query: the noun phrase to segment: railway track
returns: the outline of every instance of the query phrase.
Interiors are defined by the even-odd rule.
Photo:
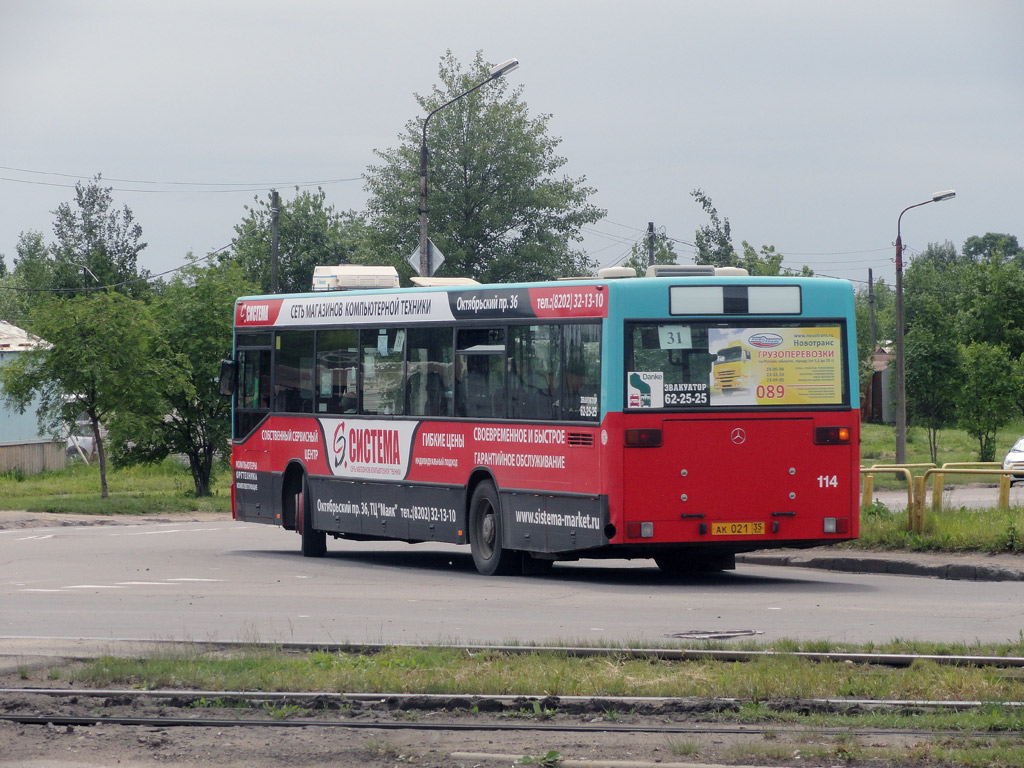
[[[615,722],[622,712],[648,717],[691,717],[737,711],[747,702],[740,698],[597,697],[463,696],[447,694],[407,694],[215,691],[178,689],[165,690],[0,688],[6,711],[0,714],[0,720],[26,725],[81,726],[113,725],[170,728],[293,728],[298,727],[394,730],[590,732],[748,735],[770,730],[776,733],[799,733],[807,728],[789,728],[775,723],[765,726],[665,723],[634,724]],[[841,713],[874,710],[920,711],[941,709],[962,711],[990,706],[992,702],[976,701],[813,698],[784,701],[779,708],[784,711]],[[935,731],[817,728],[822,733],[857,735],[879,734],[932,735]],[[253,713],[248,716],[203,715],[203,709]],[[429,713],[446,713],[445,721],[407,718],[414,710],[418,717],[429,717]],[[122,711],[160,707],[160,713],[140,715]],[[479,714],[504,716],[504,722],[474,720]],[[999,702],[1001,707],[1022,708],[1024,702]],[[67,701],[75,704],[75,714],[61,711]],[[557,722],[555,712],[564,716]]]
[[[932,727],[892,728],[842,725],[843,717],[872,711],[921,714],[939,710],[980,711],[995,706],[1024,713],[1024,703],[912,699],[814,698],[759,702],[741,698],[708,698],[350,693],[295,691],[262,692],[190,689],[60,688],[40,687],[0,687],[0,753],[5,735],[30,744],[22,749],[82,749],[93,743],[99,766],[112,738],[128,758],[169,752],[186,757],[197,742],[219,750],[228,741],[248,759],[262,758],[270,743],[300,755],[312,745],[349,757],[335,765],[394,765],[396,754],[421,754],[428,744],[438,765],[507,765],[509,753],[543,754],[553,746],[572,754],[613,756],[642,752],[649,760],[643,765],[671,764],[671,746],[682,745],[709,759],[728,755],[725,744],[756,749],[761,745],[783,745],[794,755],[807,750],[809,741],[834,759],[846,759],[850,746],[860,743],[903,749],[908,744],[928,744],[937,739],[990,741],[993,731],[939,731]],[[922,658],[941,664],[998,668],[996,673],[1018,678],[1024,658],[962,655],[807,653],[705,649],[645,649],[459,645],[468,652],[500,652],[509,654],[560,653],[567,655],[754,662],[768,655],[795,656],[815,661],[905,667]],[[393,645],[274,645],[284,652],[320,651],[373,654]],[[829,724],[808,725],[805,718],[784,719],[786,714],[838,714]],[[761,715],[780,714],[778,718],[737,722],[737,716],[761,706]],[[244,644],[198,643],[206,650],[236,651]],[[365,758],[374,749],[387,759],[377,762]],[[491,763],[479,756],[494,751]]]

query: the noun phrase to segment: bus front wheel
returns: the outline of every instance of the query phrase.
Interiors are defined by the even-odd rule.
[[[301,554],[306,557],[323,557],[327,552],[326,539],[326,533],[315,529],[312,522],[311,501],[307,479],[303,476],[299,491],[294,496],[295,504],[296,526],[301,536]]]
[[[473,560],[478,571],[484,575],[507,575],[517,572],[521,563],[521,553],[505,549],[502,544],[502,522],[498,494],[493,484],[485,481],[479,484],[474,491],[470,504],[469,523],[470,543]]]

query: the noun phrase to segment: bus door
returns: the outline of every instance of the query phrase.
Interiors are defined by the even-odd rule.
[[[271,381],[271,349],[239,348],[238,353],[238,383],[235,396],[234,423],[235,442],[232,453],[234,506],[237,519],[264,522],[274,522],[274,508],[269,450],[260,436],[260,428],[270,411]]]

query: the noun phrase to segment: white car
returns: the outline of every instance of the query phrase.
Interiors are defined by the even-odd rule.
[[[1013,445],[1004,458],[1002,466],[1003,470],[1020,470],[1011,476],[1011,486],[1013,482],[1024,480],[1024,436]]]

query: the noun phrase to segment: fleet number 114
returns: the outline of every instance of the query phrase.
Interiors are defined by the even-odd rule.
[[[838,479],[836,475],[818,475],[817,480],[820,488],[838,488]]]

